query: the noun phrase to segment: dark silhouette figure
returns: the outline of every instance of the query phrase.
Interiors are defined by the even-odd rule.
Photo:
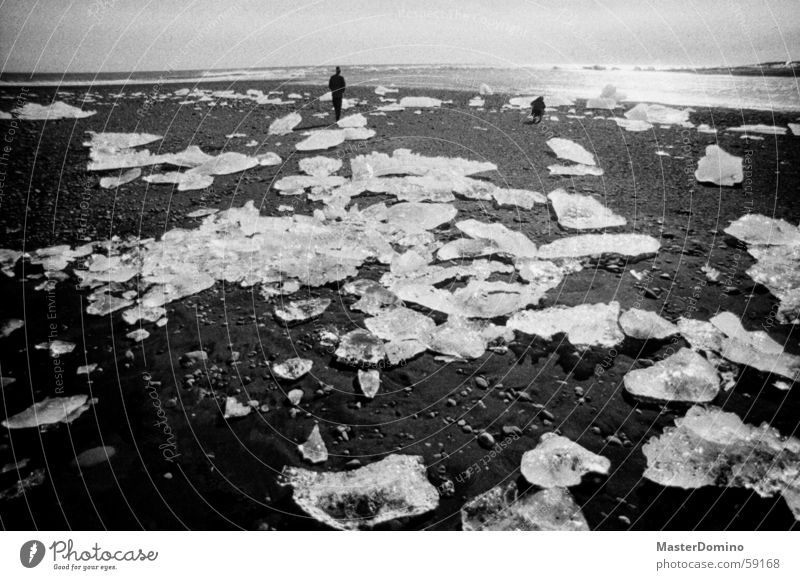
[[[542,119],[546,106],[543,97],[539,96],[531,102],[531,114],[533,124],[538,124]]]
[[[340,74],[342,70],[337,65],[335,74],[331,76],[328,85],[332,95],[332,100],[335,112],[336,122],[340,119],[343,96],[345,91],[346,85],[344,77]]]

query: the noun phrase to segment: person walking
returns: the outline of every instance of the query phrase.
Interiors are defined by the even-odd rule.
[[[328,85],[331,92],[336,120],[338,122],[340,118],[343,98],[346,86],[345,80],[341,73],[341,69],[337,66],[334,75],[331,76]]]

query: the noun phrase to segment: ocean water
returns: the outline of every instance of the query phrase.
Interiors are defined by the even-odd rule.
[[[632,102],[651,102],[700,108],[715,107],[800,112],[800,82],[794,77],[746,76],[624,69],[614,70],[591,70],[580,68],[529,67],[517,68],[502,68],[479,66],[426,65],[393,65],[370,66],[359,65],[342,68],[349,85],[388,86],[460,90],[476,93],[481,84],[486,83],[496,92],[537,95],[554,98],[588,98],[597,96],[605,85],[612,84]],[[258,81],[281,81],[326,86],[331,67],[285,67],[273,68],[214,70],[159,71],[126,73],[105,73],[35,74],[5,73],[0,75],[0,86],[106,86],[184,84],[224,83],[237,90],[252,88],[247,84]]]

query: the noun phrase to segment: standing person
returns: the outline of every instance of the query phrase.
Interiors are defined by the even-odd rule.
[[[535,124],[539,123],[542,119],[546,106],[543,98],[544,97],[540,96],[531,102],[531,113],[530,117],[531,121]]]
[[[329,86],[332,96],[332,100],[334,108],[337,123],[340,118],[343,96],[345,91],[346,85],[344,77],[340,74],[342,70],[337,66],[334,75],[331,76],[329,82]]]

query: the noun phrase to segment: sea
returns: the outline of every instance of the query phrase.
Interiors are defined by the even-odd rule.
[[[647,102],[701,108],[751,109],[786,112],[800,111],[800,80],[791,76],[754,76],[640,69],[636,67],[615,68],[534,66],[503,68],[474,65],[355,65],[342,67],[349,86],[357,85],[458,90],[477,93],[482,85],[487,85],[496,93],[520,95],[543,95],[552,102],[596,97],[606,85],[612,85],[630,102]],[[272,68],[155,71],[124,73],[0,73],[0,87],[37,86],[79,87],[130,86],[141,90],[142,85],[160,86],[170,84],[192,84],[225,83],[229,89],[246,90],[249,83],[260,81],[283,81],[287,83],[326,86],[332,67],[282,67]]]

